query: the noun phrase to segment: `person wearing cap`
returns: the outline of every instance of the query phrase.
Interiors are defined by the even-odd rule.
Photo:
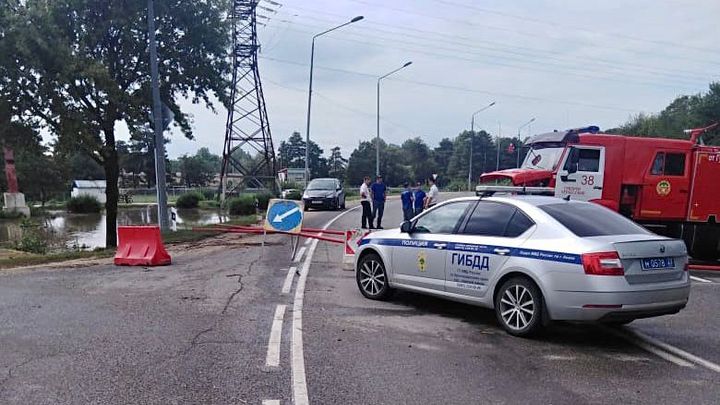
[[[365,176],[362,184],[360,187],[360,196],[361,200],[362,212],[361,226],[364,230],[368,228],[373,229],[373,218],[371,206],[371,197],[369,187],[371,180],[370,176]]]
[[[403,214],[404,221],[409,221],[413,216],[413,192],[410,190],[408,181],[403,184],[404,190],[401,194],[401,198]]]
[[[378,175],[375,182],[370,188],[372,196],[373,204],[373,217],[376,221],[376,229],[382,229],[382,220],[387,192],[387,188],[383,182],[382,176]]]
[[[426,196],[426,194],[422,188],[422,182],[418,181],[414,190],[413,195],[414,215],[416,216],[423,212]]]

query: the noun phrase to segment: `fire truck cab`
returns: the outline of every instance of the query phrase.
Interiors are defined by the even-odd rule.
[[[715,126],[690,130],[690,139],[675,139],[636,137],[600,133],[598,126],[536,135],[528,141],[529,151],[520,168],[487,173],[481,176],[481,184],[500,182],[517,186],[550,187],[555,196],[594,202],[615,210],[661,234],[684,239],[692,257],[704,259],[717,259],[719,255],[720,229],[720,188],[711,181],[720,178],[720,147],[702,145],[701,135]]]

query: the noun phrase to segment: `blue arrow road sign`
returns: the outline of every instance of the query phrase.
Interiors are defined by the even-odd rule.
[[[271,200],[270,205],[268,209],[266,221],[266,228],[268,227],[273,230],[284,232],[299,232],[303,219],[303,210],[301,205],[298,201],[284,200]]]

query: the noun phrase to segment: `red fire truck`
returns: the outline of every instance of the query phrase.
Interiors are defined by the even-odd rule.
[[[688,130],[689,139],[649,138],[602,134],[597,127],[592,127],[541,134],[530,139],[528,155],[520,168],[487,173],[481,176],[481,185],[499,182],[514,186],[543,187],[555,196],[595,202],[617,211],[659,233],[685,240],[691,256],[701,259],[717,259],[720,255],[718,245],[720,238],[720,147],[704,145],[702,139],[704,133],[717,127],[717,123],[708,127]]]

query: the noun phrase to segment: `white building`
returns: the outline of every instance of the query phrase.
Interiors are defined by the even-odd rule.
[[[106,203],[106,180],[73,180],[72,186],[71,197],[88,196],[94,197],[102,204]]]

